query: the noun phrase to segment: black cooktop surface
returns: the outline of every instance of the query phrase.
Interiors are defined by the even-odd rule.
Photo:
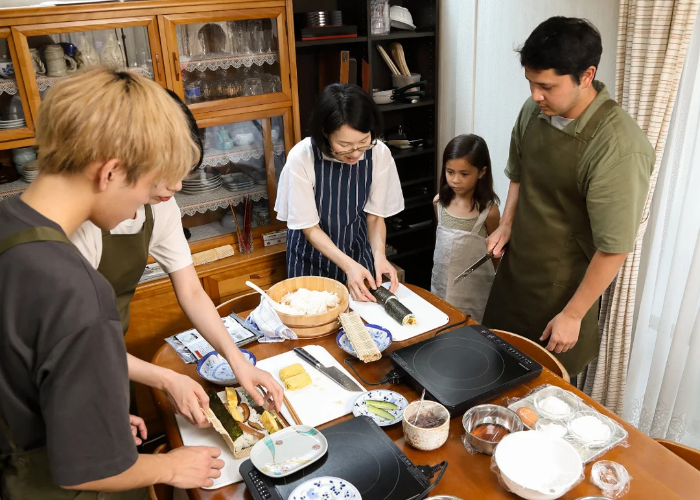
[[[339,477],[350,482],[358,489],[364,500],[405,500],[423,492],[430,485],[429,481],[396,446],[381,428],[368,417],[358,417],[330,427],[321,431],[328,441],[328,452],[322,459],[292,475],[277,480],[258,472],[249,459],[240,465],[240,472],[248,488],[256,500],[286,500],[296,487],[311,478],[325,476]]]
[[[453,415],[464,411],[477,404],[490,399],[504,392],[508,389],[538,376],[543,369],[540,365],[484,327],[479,325],[459,328],[392,353],[391,358],[394,364],[406,372],[419,389],[426,388],[426,396],[444,405]]]

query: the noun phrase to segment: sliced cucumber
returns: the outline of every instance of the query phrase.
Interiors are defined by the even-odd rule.
[[[387,410],[398,410],[399,408],[398,406],[390,402],[386,401],[370,400],[366,400],[366,405]]]
[[[391,414],[384,410],[370,405],[366,405],[367,409],[372,413],[376,415],[381,418],[388,420],[394,420],[395,417]]]

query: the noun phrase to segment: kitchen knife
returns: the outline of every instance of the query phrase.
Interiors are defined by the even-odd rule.
[[[294,348],[294,352],[305,361],[339,385],[350,392],[365,392],[365,390],[357,384],[349,377],[343,373],[336,367],[328,367],[324,366],[315,358],[305,350],[302,348]]]
[[[486,253],[473,264],[463,272],[453,279],[453,284],[456,285],[468,276],[475,270],[489,260],[493,256],[489,253]]]

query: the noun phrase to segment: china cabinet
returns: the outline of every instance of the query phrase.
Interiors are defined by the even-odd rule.
[[[226,245],[233,245],[235,255],[195,267],[205,290],[217,304],[246,291],[246,279],[267,287],[286,277],[284,243],[264,248],[261,234],[286,227],[273,217],[279,176],[289,150],[300,138],[296,67],[291,0],[158,0],[21,8],[0,10],[0,162],[4,171],[17,169],[18,180],[0,184],[0,200],[20,194],[35,177],[34,125],[45,93],[63,78],[92,65],[104,65],[136,72],[179,94],[194,114],[204,146],[203,173],[195,175],[176,196],[192,254]],[[126,336],[128,351],[149,361],[166,337],[189,327],[167,277],[139,284],[131,309],[131,327]],[[252,232],[252,252],[240,253],[235,222],[241,223],[247,205]],[[151,421],[150,395],[141,390],[138,399],[143,416]]]

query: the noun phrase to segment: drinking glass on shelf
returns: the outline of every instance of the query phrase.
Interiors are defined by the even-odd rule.
[[[263,85],[263,90],[265,94],[281,92],[281,78],[277,75],[273,75],[265,73],[261,76],[261,80]]]
[[[203,80],[200,85],[202,100],[204,101],[208,101],[212,100],[216,98],[216,86],[214,83],[207,80]]]
[[[244,80],[243,89],[243,95],[246,96],[260,95],[264,93],[262,82],[260,78],[256,77],[251,77]]]
[[[273,33],[271,29],[266,29],[263,33],[263,44],[264,52],[271,52],[275,50],[274,43],[274,37]]]

